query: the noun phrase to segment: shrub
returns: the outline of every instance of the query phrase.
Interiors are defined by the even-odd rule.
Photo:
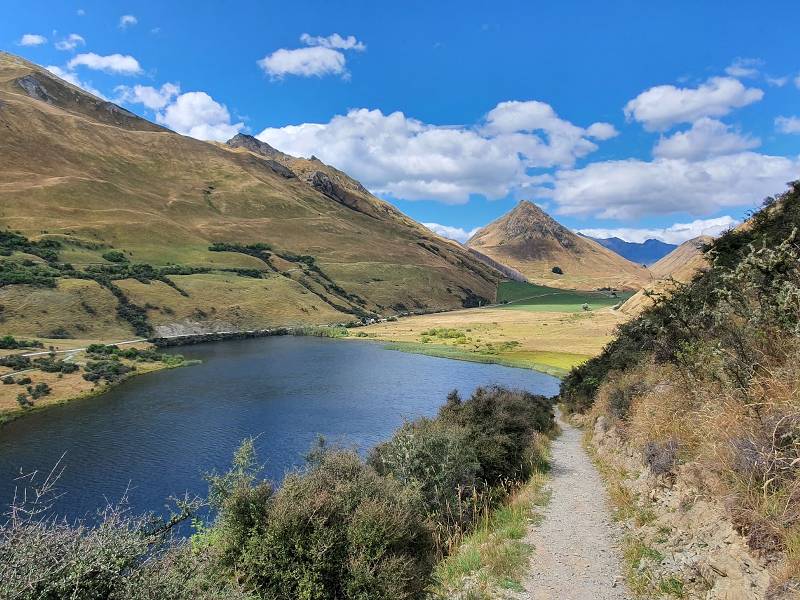
[[[16,383],[19,385],[27,385],[31,383],[32,381],[30,377],[26,376],[16,379]]]
[[[6,356],[0,357],[0,366],[8,367],[16,371],[31,368],[31,359],[21,354],[12,354]]]
[[[552,273],[559,275],[563,275],[563,270],[558,266],[554,266],[551,270]]]
[[[116,263],[121,263],[128,262],[127,258],[122,252],[115,250],[111,250],[102,254],[102,258],[109,262]]]
[[[32,363],[34,367],[46,372],[50,372],[55,373],[59,372],[66,373],[72,373],[78,370],[79,366],[73,363],[68,363],[62,360],[57,360],[52,357],[47,357],[36,359]]]
[[[6,376],[2,378],[2,384],[6,385],[13,384],[16,382],[12,376]]]
[[[491,487],[507,481],[525,481],[530,475],[533,468],[527,453],[536,432],[548,432],[554,427],[554,416],[551,403],[547,398],[519,390],[515,390],[494,386],[477,389],[468,400],[462,401],[457,392],[451,392],[445,405],[438,414],[442,420],[465,428],[480,465],[478,476]]]
[[[431,573],[433,558],[433,544],[430,530],[423,516],[422,500],[418,494],[392,478],[383,477],[362,462],[356,454],[342,451],[326,451],[317,455],[306,471],[288,475],[279,491],[267,499],[254,494],[252,486],[243,486],[240,491],[227,497],[224,505],[236,507],[234,512],[222,510],[220,523],[229,528],[244,521],[246,533],[236,561],[236,571],[247,587],[263,598],[293,598],[312,600],[332,598],[407,599],[423,598]]]
[[[377,446],[370,454],[368,461],[381,475],[391,475],[403,484],[412,486],[421,492],[428,513],[443,529],[462,528],[471,521],[473,514],[468,500],[474,493],[479,484],[476,478],[480,468],[475,451],[471,446],[467,429],[458,425],[437,420],[421,419],[402,426],[391,439]]]
[[[97,361],[88,361],[85,367],[84,379],[91,382],[98,382],[104,379],[108,382],[112,383],[120,381],[135,368],[122,363],[118,360],[99,360]]]
[[[39,348],[43,347],[42,341],[34,340],[17,339],[10,335],[7,335],[0,338],[0,349],[9,349],[32,348]]]

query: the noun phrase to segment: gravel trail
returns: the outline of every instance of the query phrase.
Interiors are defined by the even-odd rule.
[[[616,527],[611,521],[608,501],[604,484],[581,444],[582,432],[560,419],[563,432],[552,444],[551,499],[543,514],[543,521],[529,531],[526,541],[534,547],[529,574],[523,583],[526,591],[518,598],[538,600],[620,600],[631,598],[625,587]]]

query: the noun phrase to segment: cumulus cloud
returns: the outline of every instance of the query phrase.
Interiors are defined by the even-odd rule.
[[[761,100],[764,94],[762,90],[755,88],[747,88],[739,80],[729,77],[714,77],[695,88],[681,88],[671,85],[661,85],[650,88],[628,102],[624,108],[626,119],[640,122],[649,131],[665,130],[678,123],[691,122],[703,117],[720,117],[729,113],[735,108],[739,108]]]
[[[312,36],[307,33],[303,33],[300,37],[300,41],[309,46],[318,46],[337,49],[363,51],[366,50],[366,46],[363,42],[359,41],[352,35],[344,37],[336,33],[326,37],[320,36]]]
[[[591,215],[612,219],[629,219],[646,215],[682,212],[694,215],[709,214],[728,207],[749,206],[785,188],[786,182],[797,179],[800,168],[800,159],[766,155],[750,152],[743,152],[691,162],[685,159],[657,158],[650,162],[633,159],[597,162],[580,169],[563,170],[556,173],[552,188],[540,190],[543,195],[550,196],[559,205],[558,214]]]
[[[82,81],[78,77],[74,72],[69,71],[57,66],[51,65],[44,67],[49,71],[58,77],[86,91],[95,96],[104,100],[108,99],[99,91],[90,84]]]
[[[329,36],[313,36],[305,33],[300,36],[300,41],[309,47],[292,49],[282,48],[256,62],[272,79],[281,79],[287,75],[292,75],[304,77],[320,77],[328,75],[338,75],[345,79],[349,78],[349,74],[346,68],[346,58],[343,51],[351,50],[364,51],[367,47],[352,35],[344,37],[336,33]]]
[[[477,227],[470,230],[466,230],[460,227],[444,225],[432,222],[422,223],[423,225],[432,231],[443,237],[464,243],[481,228]]]
[[[119,103],[137,104],[141,104],[152,110],[158,110],[163,108],[169,104],[180,92],[180,88],[178,84],[168,83],[163,84],[160,88],[155,88],[150,86],[136,85],[131,87],[122,85],[116,87],[115,91],[117,95],[115,101]]]
[[[274,79],[280,79],[287,75],[294,75],[304,77],[320,77],[332,74],[346,76],[346,59],[342,53],[333,49],[322,47],[310,47],[291,50],[280,49],[256,62],[262,69]]]
[[[528,188],[550,181],[551,175],[531,175],[528,169],[570,165],[598,148],[588,137],[604,137],[612,134],[613,126],[596,124],[584,129],[560,118],[550,106],[541,102],[501,102],[488,113],[485,121],[474,127],[433,125],[408,117],[401,112],[383,114],[380,110],[354,109],[325,123],[308,123],[264,130],[256,137],[286,152],[301,156],[314,155],[356,177],[374,192],[410,200],[431,199],[453,204],[464,204],[474,193],[490,198],[500,198],[515,190]]]
[[[129,27],[134,26],[138,23],[138,19],[133,15],[124,15],[120,17],[119,26],[121,29],[125,29]]]
[[[88,53],[79,54],[69,61],[68,66],[71,70],[79,66],[84,66],[90,69],[103,71],[110,73],[128,75],[135,75],[143,72],[138,61],[130,55],[114,54],[102,56],[92,52]]]
[[[171,104],[167,105],[163,111],[156,114],[156,121],[179,133],[202,140],[224,141],[232,137],[244,128],[243,122],[231,123],[231,116],[226,106],[217,102],[205,92],[195,91],[179,95]]]
[[[760,145],[760,140],[735,131],[728,125],[714,119],[703,117],[692,124],[689,130],[682,132],[678,132],[668,137],[661,137],[654,148],[653,153],[655,157],[674,158],[683,158],[689,160],[699,160],[714,156],[730,154],[752,149]]]
[[[777,130],[782,133],[789,134],[800,134],[800,117],[792,116],[787,117],[785,116],[780,116],[775,119],[775,125]]]
[[[36,46],[44,44],[47,42],[47,37],[37,34],[25,33],[21,38],[18,43],[21,46]]]
[[[56,42],[55,45],[56,49],[63,51],[69,51],[73,50],[79,46],[85,45],[85,39],[80,35],[75,33],[71,33],[65,38]]]
[[[736,58],[725,70],[726,73],[732,77],[741,78],[752,78],[758,76],[760,67],[764,64],[764,60],[753,58]]]
[[[649,239],[654,239],[673,244],[680,244],[690,239],[703,235],[715,237],[727,230],[739,224],[739,221],[730,216],[723,216],[716,218],[695,220],[689,223],[676,223],[670,226],[662,228],[590,228],[577,230],[581,234],[595,238],[605,238],[616,237],[629,242],[641,243]]]

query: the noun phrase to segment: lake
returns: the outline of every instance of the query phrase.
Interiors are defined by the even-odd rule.
[[[500,384],[550,396],[557,392],[559,380],[538,372],[488,364],[464,362],[387,350],[379,343],[285,336],[205,344],[174,349],[189,358],[204,361],[198,365],[137,376],[102,395],[37,412],[0,428],[0,501],[4,507],[11,501],[20,471],[49,471],[64,453],[64,470],[58,489],[65,494],[57,504],[57,512],[70,518],[92,515],[109,500],[117,501],[127,489],[132,510],[163,512],[167,497],[187,491],[204,495],[208,490],[201,474],[213,470],[226,470],[236,447],[248,436],[257,436],[256,448],[269,478],[279,482],[287,471],[303,464],[304,455],[320,433],[331,442],[365,451],[389,437],[405,420],[434,415],[454,387],[467,397],[478,385]]]

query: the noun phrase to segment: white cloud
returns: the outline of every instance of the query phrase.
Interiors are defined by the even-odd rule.
[[[71,33],[65,38],[56,42],[55,45],[56,49],[63,51],[69,51],[73,50],[79,46],[85,45],[85,39],[80,35],[75,33]]]
[[[511,192],[541,184],[552,179],[549,175],[530,175],[528,169],[571,165],[597,148],[588,135],[608,136],[613,128],[595,125],[584,129],[560,118],[550,106],[540,101],[499,103],[487,116],[485,121],[476,127],[431,125],[409,117],[400,112],[385,115],[380,110],[356,109],[334,117],[327,123],[310,123],[263,130],[257,137],[283,151],[300,156],[314,155],[354,176],[374,192],[408,200],[431,199],[453,204],[463,204],[475,193],[490,198],[501,198]]]
[[[85,10],[81,8],[76,11],[77,16],[85,16],[86,12]]]
[[[787,117],[785,116],[780,116],[775,119],[776,128],[780,133],[791,134],[800,134],[800,117],[792,116]]]
[[[666,129],[675,124],[694,121],[702,117],[718,117],[728,114],[732,110],[761,100],[764,94],[762,90],[755,88],[746,88],[739,80],[729,77],[714,77],[695,88],[679,88],[672,85],[662,85],[653,87],[643,92],[625,105],[624,112],[627,119],[641,122],[647,130],[653,131]]]
[[[117,94],[116,102],[121,103],[135,103],[142,104],[146,107],[152,110],[158,110],[163,108],[169,104],[180,92],[180,88],[178,84],[170,83],[165,83],[159,88],[155,88],[150,86],[136,85],[131,87],[122,85],[116,87],[115,91]]]
[[[726,207],[751,206],[765,197],[783,190],[787,182],[797,179],[800,172],[800,159],[765,155],[749,151],[692,162],[682,159],[658,158],[650,162],[633,159],[592,163],[582,169],[564,170],[556,173],[553,189],[539,192],[550,197],[559,205],[559,214],[583,214],[612,219],[627,219],[646,215],[682,212],[694,215],[710,214]]]
[[[641,243],[649,239],[656,239],[667,243],[678,244],[702,235],[715,237],[740,223],[730,215],[716,218],[695,220],[689,223],[676,223],[670,226],[662,228],[594,228],[580,229],[578,233],[599,239],[617,237],[628,242]]]
[[[764,65],[764,60],[753,58],[736,58],[730,66],[726,67],[725,72],[732,77],[741,78],[751,78],[759,76],[759,68]]]
[[[286,49],[280,49],[258,61],[257,64],[274,79],[280,79],[287,75],[294,75],[304,77],[320,77],[331,74],[346,77],[346,59],[343,53],[333,49],[318,46],[290,50]]]
[[[464,243],[481,228],[477,227],[470,230],[466,230],[459,227],[444,225],[432,222],[422,223],[422,225],[443,237]]]
[[[18,43],[21,46],[36,46],[44,44],[47,42],[47,37],[37,34],[33,34],[27,33],[23,35]]]
[[[345,79],[349,79],[349,74],[346,68],[346,58],[343,52],[349,50],[362,51],[366,50],[366,45],[358,40],[352,35],[344,37],[337,33],[327,36],[312,36],[304,32],[300,37],[300,41],[309,47],[294,49],[282,48],[256,62],[272,79],[281,79],[287,75],[292,75],[304,77],[321,77],[327,75],[338,75]]]
[[[800,89],[800,75],[799,75],[793,79],[793,81],[796,87]]]
[[[619,133],[614,126],[608,123],[600,122],[596,122],[588,127],[586,131],[587,136],[597,140],[602,141],[616,137]]]
[[[156,121],[170,128],[179,133],[203,140],[225,141],[243,129],[244,123],[240,122],[232,124],[229,112],[226,106],[217,102],[205,92],[197,91],[181,94],[161,112],[156,114]]]
[[[693,123],[689,130],[682,132],[678,132],[668,137],[661,137],[654,148],[653,152],[654,156],[664,158],[683,158],[689,160],[700,160],[708,157],[735,153],[754,148],[760,146],[760,140],[735,131],[728,125],[714,119],[703,117]]]
[[[120,17],[119,24],[119,28],[125,29],[129,27],[134,26],[138,23],[138,19],[133,15],[124,15]]]
[[[765,74],[765,80],[769,85],[779,87],[783,87],[788,82],[789,78],[788,76],[777,77],[773,77]]]
[[[307,33],[303,33],[300,37],[300,41],[309,46],[318,46],[336,49],[362,51],[366,50],[366,46],[363,42],[359,41],[352,35],[344,37],[336,33],[326,37],[320,36],[312,36]]]
[[[104,100],[108,99],[99,91],[88,83],[81,81],[74,72],[67,71],[57,66],[52,65],[45,67],[45,68],[58,77]]]
[[[116,74],[131,75],[140,74],[142,70],[137,60],[130,55],[114,54],[104,56],[93,53],[84,53],[76,56],[69,61],[68,66],[71,70],[79,66],[84,66],[90,69],[103,71]]]

